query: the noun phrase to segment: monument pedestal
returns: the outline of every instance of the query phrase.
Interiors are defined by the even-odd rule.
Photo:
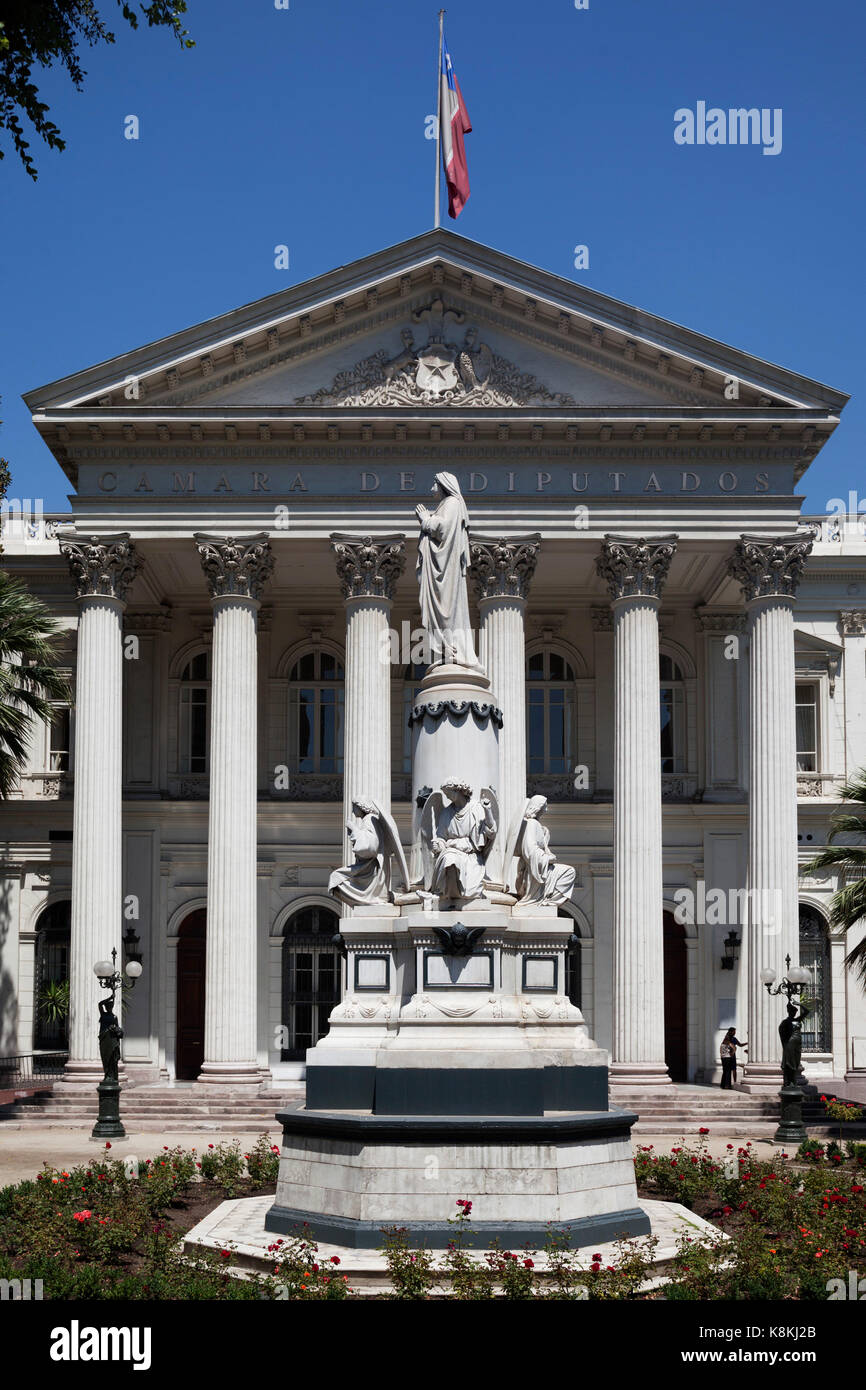
[[[649,1233],[649,1219],[638,1206],[629,1139],[634,1113],[608,1108],[608,1055],[591,1041],[581,1014],[563,994],[570,923],[549,906],[522,913],[487,901],[455,914],[404,906],[400,917],[353,914],[340,925],[347,948],[347,995],[331,1016],[330,1031],[307,1055],[307,1104],[279,1114],[283,1140],[276,1200],[266,1219],[266,1230],[286,1235],[305,1225],[315,1238],[364,1249],[381,1245],[383,1226],[404,1225],[417,1243],[441,1247],[452,1237],[457,1198],[473,1201],[473,1243],[544,1244],[548,1228],[569,1233],[575,1246]],[[434,928],[451,933],[445,944],[483,926],[468,955],[449,954]]]

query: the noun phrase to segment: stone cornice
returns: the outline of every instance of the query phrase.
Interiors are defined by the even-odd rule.
[[[536,532],[524,537],[512,538],[491,538],[470,533],[471,577],[477,600],[501,597],[527,598],[532,578],[535,571],[541,539],[540,533]]]
[[[676,548],[677,537],[673,535],[645,538],[608,534],[604,539],[601,553],[596,558],[597,572],[607,586],[612,600],[640,596],[660,598]]]
[[[741,586],[746,601],[767,597],[794,597],[800,582],[804,566],[813,546],[813,536],[806,534],[797,533],[787,536],[764,536],[746,533],[741,537],[729,562],[728,572]]]
[[[57,537],[61,553],[66,559],[78,598],[97,596],[112,598],[124,603],[128,589],[142,565],[142,558],[136,552],[128,532],[117,533],[101,537],[82,537],[70,532],[58,532]]]
[[[234,596],[258,599],[262,590],[274,567],[274,558],[266,533],[262,532],[252,536],[239,538],[218,536],[205,533],[195,533],[193,538],[196,544],[207,583],[212,598]]]
[[[393,598],[394,588],[405,566],[405,538],[403,534],[357,537],[343,533],[332,533],[330,538],[344,599],[370,597]]]

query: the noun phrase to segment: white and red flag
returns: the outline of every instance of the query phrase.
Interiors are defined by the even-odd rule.
[[[440,80],[440,141],[449,199],[449,214],[453,219],[459,215],[468,199],[470,191],[464,140],[464,135],[470,133],[472,128],[443,34]]]

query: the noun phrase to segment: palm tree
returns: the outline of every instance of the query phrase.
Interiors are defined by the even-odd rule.
[[[22,582],[0,570],[0,798],[7,798],[16,785],[20,769],[25,765],[31,729],[35,718],[51,722],[54,712],[51,701],[71,701],[70,686],[54,663],[56,655],[56,642],[60,629],[41,600],[29,592]]]
[[[838,813],[833,817],[827,846],[802,868],[804,874],[833,866],[849,880],[834,896],[831,902],[830,925],[841,936],[866,916],[866,767],[854,775],[840,790],[841,799],[859,807],[859,814],[848,812]],[[862,981],[866,986],[866,936],[848,952],[845,963],[857,970]],[[860,836],[861,844],[833,845],[833,841],[841,834]]]

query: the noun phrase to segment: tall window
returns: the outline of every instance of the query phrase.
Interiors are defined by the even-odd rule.
[[[211,673],[209,652],[201,652],[190,659],[182,672],[180,686],[179,770],[183,773],[202,774],[208,772]]]
[[[685,771],[685,733],[683,676],[679,667],[669,655],[662,653],[659,661],[660,684],[661,766],[662,774],[680,773]]]
[[[53,709],[49,738],[49,770],[59,772],[68,772],[70,767],[71,731],[71,714],[69,706],[57,705]]]
[[[575,678],[573,669],[565,657],[555,651],[546,649],[530,656],[526,662],[527,698],[527,770],[529,774],[566,774],[572,771],[575,761]]]
[[[327,908],[311,907],[300,911],[291,918],[285,929],[282,963],[282,1022],[288,1031],[288,1045],[282,1050],[281,1060],[303,1060],[307,1049],[315,1045],[327,1032],[330,1013],[340,998],[340,958],[332,939],[339,929],[339,916]]]
[[[416,703],[419,695],[421,682],[426,672],[426,666],[421,663],[415,663],[406,666],[404,672],[403,701],[403,772],[412,772],[412,731],[409,725],[409,717],[412,709]]]
[[[818,730],[818,684],[813,682],[798,682],[796,686],[796,752],[798,772],[818,772],[818,746],[817,742]]]
[[[65,1050],[68,1044],[68,1005],[64,1006],[61,991],[65,985],[68,989],[71,910],[71,901],[64,899],[51,904],[41,913],[37,924],[36,947],[36,972],[35,985],[36,1007],[33,1042],[34,1050]]]
[[[344,711],[344,672],[342,663],[333,654],[320,650],[306,652],[298,659],[290,673],[290,747],[294,771],[301,773],[343,773]]]
[[[804,993],[811,1006],[811,1012],[802,1022],[803,1052],[830,1052],[832,1047],[831,1014],[831,980],[829,940],[825,922],[815,909],[801,904],[799,911],[799,964],[809,972],[810,982],[806,987]]]

